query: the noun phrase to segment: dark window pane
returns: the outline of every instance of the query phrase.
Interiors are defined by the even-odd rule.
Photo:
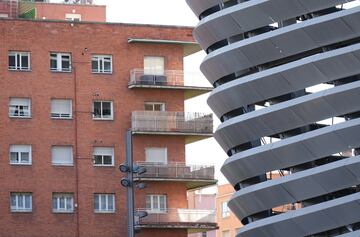
[[[103,102],[103,116],[111,116],[111,103],[109,102]]]
[[[19,161],[19,159],[18,152],[11,152],[10,155],[11,162],[16,163],[20,162]]]
[[[68,61],[62,61],[62,70],[65,71],[70,71],[70,62]]]
[[[101,102],[94,102],[94,117],[99,118],[101,117]]]
[[[107,72],[111,72],[111,63],[106,61],[104,63],[104,71]]]
[[[9,67],[10,69],[14,69],[15,67],[15,56],[13,55],[9,55]]]
[[[111,165],[112,163],[112,157],[107,155],[103,156],[103,161],[105,165]]]
[[[94,155],[94,164],[102,164],[102,156],[98,155]]]
[[[92,63],[92,70],[93,72],[97,72],[98,70],[98,64],[97,60],[94,60],[93,58]]]
[[[50,66],[51,70],[57,70],[57,60],[55,59],[50,59]]]
[[[29,65],[28,61],[29,57],[26,55],[22,55],[21,58],[22,65],[22,69],[29,69]]]

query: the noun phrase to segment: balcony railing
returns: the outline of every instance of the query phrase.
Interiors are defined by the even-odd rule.
[[[213,132],[213,119],[212,114],[194,113],[175,112],[151,111],[134,111],[132,114],[132,132],[139,132],[170,133],[181,133],[198,134],[211,135]]]
[[[165,163],[142,162],[137,162],[137,165],[146,168],[147,172],[136,177],[138,178],[161,179],[175,179],[186,180],[214,180],[215,167],[212,165],[190,165],[182,163],[171,163],[163,164]]]
[[[132,69],[130,72],[130,78],[129,85],[153,86],[157,86],[162,87],[160,86],[179,87],[196,87],[211,88],[211,85],[209,84],[204,85],[205,80],[199,79],[204,77],[197,73],[186,72],[185,75],[183,70],[165,70],[164,73],[158,74],[147,73],[142,69]]]
[[[141,227],[148,227],[177,228],[193,228],[216,229],[217,227],[215,211],[211,210],[206,210],[184,209],[167,209],[161,212],[157,213],[151,212],[151,210],[143,209],[138,209],[138,211],[148,211],[148,216],[141,218],[135,218],[135,224]]]

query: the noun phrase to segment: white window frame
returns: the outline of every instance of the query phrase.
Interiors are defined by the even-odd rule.
[[[150,207],[147,206],[148,202],[146,199],[146,211],[149,213],[166,213],[167,209],[167,195],[152,194],[150,195],[146,195],[145,199],[146,198],[147,199],[149,198],[150,200],[149,205],[150,203]],[[160,201],[162,197],[164,201],[164,208],[161,208]],[[157,202],[157,207],[155,207],[155,198]]]
[[[10,195],[10,206],[11,212],[32,212],[32,193],[24,192],[11,192]],[[26,207],[25,205],[26,201],[26,197],[30,199],[30,207]],[[15,204],[13,207],[13,198],[15,198]],[[21,207],[20,204],[20,199],[23,205]]]
[[[113,102],[114,101],[105,101],[95,100],[97,101],[93,101],[93,119],[96,120],[113,120],[114,115]],[[110,116],[104,117],[103,112],[103,103],[110,103],[110,106],[111,112]],[[101,103],[101,112],[100,117],[95,117],[95,102],[100,103]]]
[[[114,147],[93,147],[93,165],[96,166],[114,166]],[[111,157],[112,163],[110,164],[104,164],[104,156],[108,156],[109,154]],[[101,164],[95,164],[95,156],[101,156],[102,162]],[[106,154],[105,153],[101,153],[101,149],[107,149],[111,150],[111,152]]]
[[[72,119],[72,100],[70,99],[51,99],[51,118],[54,119]],[[55,101],[61,102],[65,102],[65,101],[70,104],[67,105],[71,108],[69,108],[69,113],[64,113],[53,111],[53,102],[57,102]]]
[[[65,15],[65,20],[72,21],[81,21],[81,14],[78,14],[68,13],[66,14]]]
[[[227,204],[229,203],[225,201],[223,202],[221,202],[221,216],[222,218],[226,218],[230,217],[230,210]]]
[[[147,111],[160,111],[162,112],[166,110],[166,109],[165,105],[166,106],[164,102],[145,102],[144,105],[144,110]],[[161,109],[162,110],[155,110],[155,106],[157,105],[160,105]],[[152,110],[146,110],[146,106],[152,106]]]
[[[145,150],[145,158],[146,162],[151,163],[167,164],[168,163],[167,148],[168,147],[146,147]],[[165,160],[162,162],[158,162],[150,161],[150,160],[148,156],[148,152],[152,150],[165,150],[164,155],[165,153]]]
[[[30,52],[11,51],[10,51],[9,50],[8,57],[8,70],[13,71],[30,71],[31,69],[31,56]],[[27,56],[28,58],[28,67],[24,67],[22,66],[23,62],[22,58],[23,56]],[[15,66],[10,66],[10,62],[9,57],[15,57]],[[19,61],[18,59],[19,57]]]
[[[52,209],[53,213],[73,213],[74,211],[74,195],[71,193],[53,193],[52,198]],[[62,200],[64,204],[64,206],[62,209],[61,204]],[[70,208],[68,208],[68,204],[70,204]],[[54,205],[55,201],[56,203],[54,207]]]
[[[53,166],[72,166],[74,165],[73,152],[73,147],[70,145],[53,145],[51,148],[51,161]],[[71,150],[71,163],[56,163],[52,160],[54,159],[53,155],[54,149],[56,149],[57,148],[70,148]]]
[[[55,72],[71,72],[72,70],[72,58],[70,53],[64,53],[54,52],[50,52],[50,71]],[[62,68],[63,56],[68,56],[69,58],[69,67],[68,69],[64,69]],[[56,60],[56,68],[52,68],[51,65],[51,60]]]
[[[31,118],[31,99],[29,98],[19,98],[13,97],[9,99],[9,117],[12,118]],[[27,101],[27,103],[19,104],[12,104],[12,100],[22,100]],[[21,115],[20,112],[21,111],[26,115]],[[29,107],[26,109],[20,107],[27,107],[25,106]],[[18,115],[15,115],[15,111],[17,111]]]
[[[113,71],[113,60],[112,55],[92,55],[91,65],[91,69],[92,73],[101,74],[111,74]],[[105,67],[105,61],[110,62],[110,71],[106,71],[104,65]],[[97,64],[97,69],[93,69],[92,66],[93,62],[96,62]]]
[[[94,195],[94,212],[97,213],[115,213],[116,208],[115,207],[115,194],[106,193],[95,193]],[[113,209],[110,209],[109,206],[109,196],[111,196],[113,197],[112,202]],[[101,203],[104,199],[105,203],[105,207],[103,210]],[[98,197],[98,209],[95,205],[96,205],[96,200]]]
[[[32,163],[32,149],[31,145],[15,145],[15,144],[9,146],[9,161],[11,165],[31,165]],[[28,153],[29,159],[29,161],[27,162],[23,162],[22,159],[22,153]],[[12,153],[17,153],[17,154],[19,161],[17,162],[12,161],[11,156]]]
[[[144,74],[149,75],[159,75],[157,76],[165,75],[165,57],[161,56],[144,56]],[[162,61],[162,65],[161,66],[156,64],[157,62],[158,61]],[[152,61],[154,62],[151,62]]]

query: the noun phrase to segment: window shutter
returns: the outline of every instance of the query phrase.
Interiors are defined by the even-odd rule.
[[[145,151],[146,158],[146,162],[160,163],[167,164],[167,148],[146,148]]]
[[[157,57],[151,56],[148,56],[144,57],[144,74],[155,75],[164,75],[164,57]]]
[[[54,114],[62,114],[62,115],[66,114],[71,115],[71,100],[64,100],[55,99],[51,100],[51,113]]]
[[[52,163],[55,165],[73,165],[73,156],[72,147],[70,146],[53,146],[52,149]]]
[[[10,101],[10,105],[20,105],[29,106],[30,104],[30,100],[26,98],[11,98]]]
[[[94,155],[106,155],[113,156],[114,154],[114,148],[110,147],[94,147],[93,154]]]

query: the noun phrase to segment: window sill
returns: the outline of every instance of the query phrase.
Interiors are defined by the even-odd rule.
[[[97,214],[115,214],[116,213],[114,209],[114,211],[96,211],[95,209],[94,213]]]
[[[111,118],[93,118],[94,121],[112,121],[115,119]]]
[[[65,118],[51,117],[50,116],[51,119],[56,120],[73,120],[73,117]]]
[[[54,70],[50,70],[51,73],[70,73],[68,74],[72,73],[72,70],[68,71],[62,71]]]
[[[30,72],[33,70],[29,69],[8,69],[8,71],[13,72]]]
[[[56,214],[74,214],[74,210],[69,211],[65,211],[53,210],[53,213]]]
[[[93,72],[92,70],[92,74],[99,75],[111,75],[114,73],[112,72]]]
[[[74,165],[72,164],[62,164],[52,163],[52,166],[57,167],[74,167]]]
[[[9,118],[14,119],[30,119],[33,117],[29,116],[9,116]]]
[[[11,213],[32,213],[32,209],[30,210],[11,210]]]
[[[10,163],[11,166],[30,166],[33,164],[31,163]]]
[[[107,168],[112,168],[116,166],[114,164],[110,165],[99,165],[93,164],[94,167],[98,167]]]

